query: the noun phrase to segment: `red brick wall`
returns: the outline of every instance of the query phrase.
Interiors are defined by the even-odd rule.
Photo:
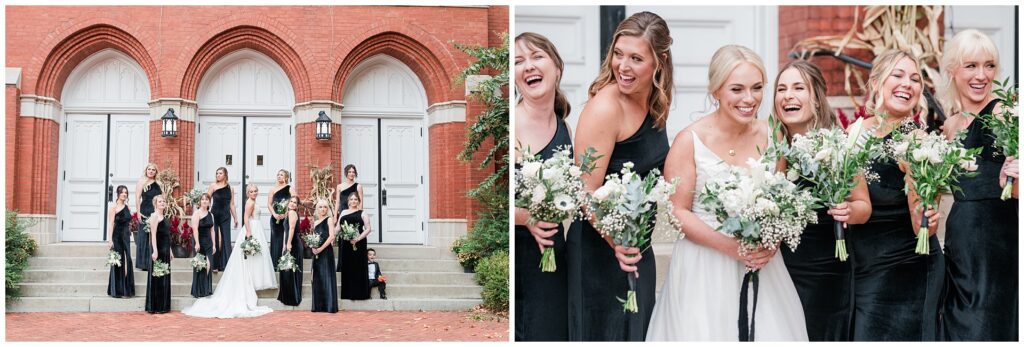
[[[331,140],[309,140],[315,138],[316,128],[316,123],[303,123],[297,125],[295,129],[296,149],[296,172],[292,173],[294,188],[301,197],[307,197],[312,187],[309,164],[319,168],[323,168],[330,164],[332,168],[332,176],[334,180],[330,186],[332,189],[341,182],[343,169],[341,150],[341,125],[333,124],[331,128],[332,136]]]
[[[508,31],[508,7],[325,6],[7,6],[6,65],[23,68],[22,93],[58,98],[69,72],[92,53],[107,48],[116,49],[135,59],[148,75],[152,99],[171,98],[194,99],[202,76],[217,59],[237,49],[250,48],[266,54],[282,67],[292,84],[296,103],[318,100],[340,101],[348,71],[363,59],[378,53],[390,54],[408,65],[423,82],[430,104],[463,99],[463,86],[451,82],[471,58],[449,44],[494,45],[500,42],[497,33]],[[55,122],[21,117],[16,122],[15,153],[7,152],[7,167],[16,169],[15,198],[6,198],[24,213],[55,213],[58,126]],[[471,214],[465,193],[482,175],[465,170],[468,165],[455,159],[465,139],[465,124],[458,123],[431,128],[431,218],[468,218]],[[182,191],[191,188],[196,148],[192,122],[181,121],[178,139],[160,138],[159,122],[151,122],[150,158],[162,168],[172,167],[182,178]],[[326,143],[312,140],[313,123],[296,125],[296,189],[304,195],[310,188],[307,164],[332,165],[338,173],[342,167],[340,126],[335,125],[335,137]]]
[[[9,164],[16,163],[16,149],[17,137],[14,132],[17,128],[17,122],[20,105],[19,98],[20,94],[18,89],[13,86],[5,86],[5,126],[7,135],[5,139],[5,161],[8,165],[6,167],[5,204],[6,208],[10,209],[14,207],[14,187],[16,168]]]

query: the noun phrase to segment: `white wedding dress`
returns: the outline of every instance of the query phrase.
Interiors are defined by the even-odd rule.
[[[676,240],[667,275],[654,308],[646,340],[651,341],[738,341],[738,325],[740,292],[743,278],[746,272],[744,264],[716,250],[695,243],[686,238]],[[780,252],[759,272],[759,291],[755,319],[755,341],[808,341],[802,306]],[[708,181],[726,173],[729,166],[706,147],[694,131],[693,135],[696,172],[695,189],[700,191]],[[713,229],[719,226],[713,211],[707,210],[694,193],[692,212]],[[753,303],[753,288],[748,291],[748,307]]]
[[[232,318],[255,317],[274,311],[267,306],[257,306],[258,297],[256,290],[272,288],[277,288],[276,277],[270,260],[268,238],[263,231],[259,217],[259,208],[254,208],[250,226],[253,237],[260,242],[261,252],[253,256],[245,257],[241,247],[244,237],[244,231],[238,235],[240,240],[235,242],[229,259],[212,296],[197,299],[193,305],[182,310],[183,314],[191,316],[210,318]]]

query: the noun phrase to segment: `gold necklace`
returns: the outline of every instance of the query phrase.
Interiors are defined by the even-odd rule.
[[[734,149],[730,149],[728,152],[728,155],[732,157],[735,156],[736,153]]]

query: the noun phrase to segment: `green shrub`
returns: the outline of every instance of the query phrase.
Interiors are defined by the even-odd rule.
[[[15,299],[20,298],[19,285],[22,280],[24,271],[28,264],[28,259],[35,251],[37,247],[35,240],[24,232],[31,225],[24,220],[19,220],[15,211],[6,210],[6,246],[5,250],[6,258],[5,267],[6,289],[6,299]]]
[[[509,308],[509,255],[507,251],[499,251],[488,257],[482,259],[477,266],[477,271],[475,277],[477,283],[483,286],[481,296],[483,300],[483,306],[493,312],[508,312]]]
[[[483,205],[477,212],[477,217],[471,231],[454,242],[451,249],[458,257],[460,264],[468,268],[474,268],[479,261],[499,251],[508,251],[509,247],[508,200],[507,185],[498,184],[491,188],[480,192],[477,198]]]

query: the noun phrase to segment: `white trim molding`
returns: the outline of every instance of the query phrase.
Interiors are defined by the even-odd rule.
[[[40,245],[52,244],[58,242],[59,224],[57,220],[57,216],[52,214],[18,214],[17,218],[23,223],[27,223],[26,234],[33,238]]]
[[[5,73],[5,81],[7,86],[14,86],[20,90],[21,84],[21,68],[17,68],[7,67]]]
[[[452,101],[442,102],[431,105],[427,108],[428,128],[432,127],[435,125],[449,123],[466,123],[466,111],[467,103],[463,100],[454,100]]]
[[[293,110],[296,120],[296,124],[308,123],[315,122],[319,115],[319,111],[325,111],[330,118],[333,124],[340,124],[341,112],[344,107],[343,104],[330,100],[314,100],[306,102],[300,103],[293,105]]]
[[[197,103],[196,101],[179,98],[162,98],[153,100],[148,103],[149,107],[148,112],[150,116],[150,121],[158,121],[166,112],[168,108],[173,108],[177,117],[182,121],[196,122],[197,110]]]
[[[481,84],[489,80],[494,77],[487,75],[470,75],[465,77],[465,95],[469,95],[475,92],[478,92]]]
[[[442,249],[442,253],[450,257],[456,256],[451,251],[451,244],[457,239],[468,233],[468,220],[464,219],[442,219],[428,218],[427,225],[428,234],[426,240],[427,245],[437,247]]]
[[[20,116],[27,117],[32,117],[52,120],[59,123],[61,118],[62,110],[61,102],[53,98],[43,96],[39,96],[31,94],[22,94],[20,98],[21,105],[20,110]]]

